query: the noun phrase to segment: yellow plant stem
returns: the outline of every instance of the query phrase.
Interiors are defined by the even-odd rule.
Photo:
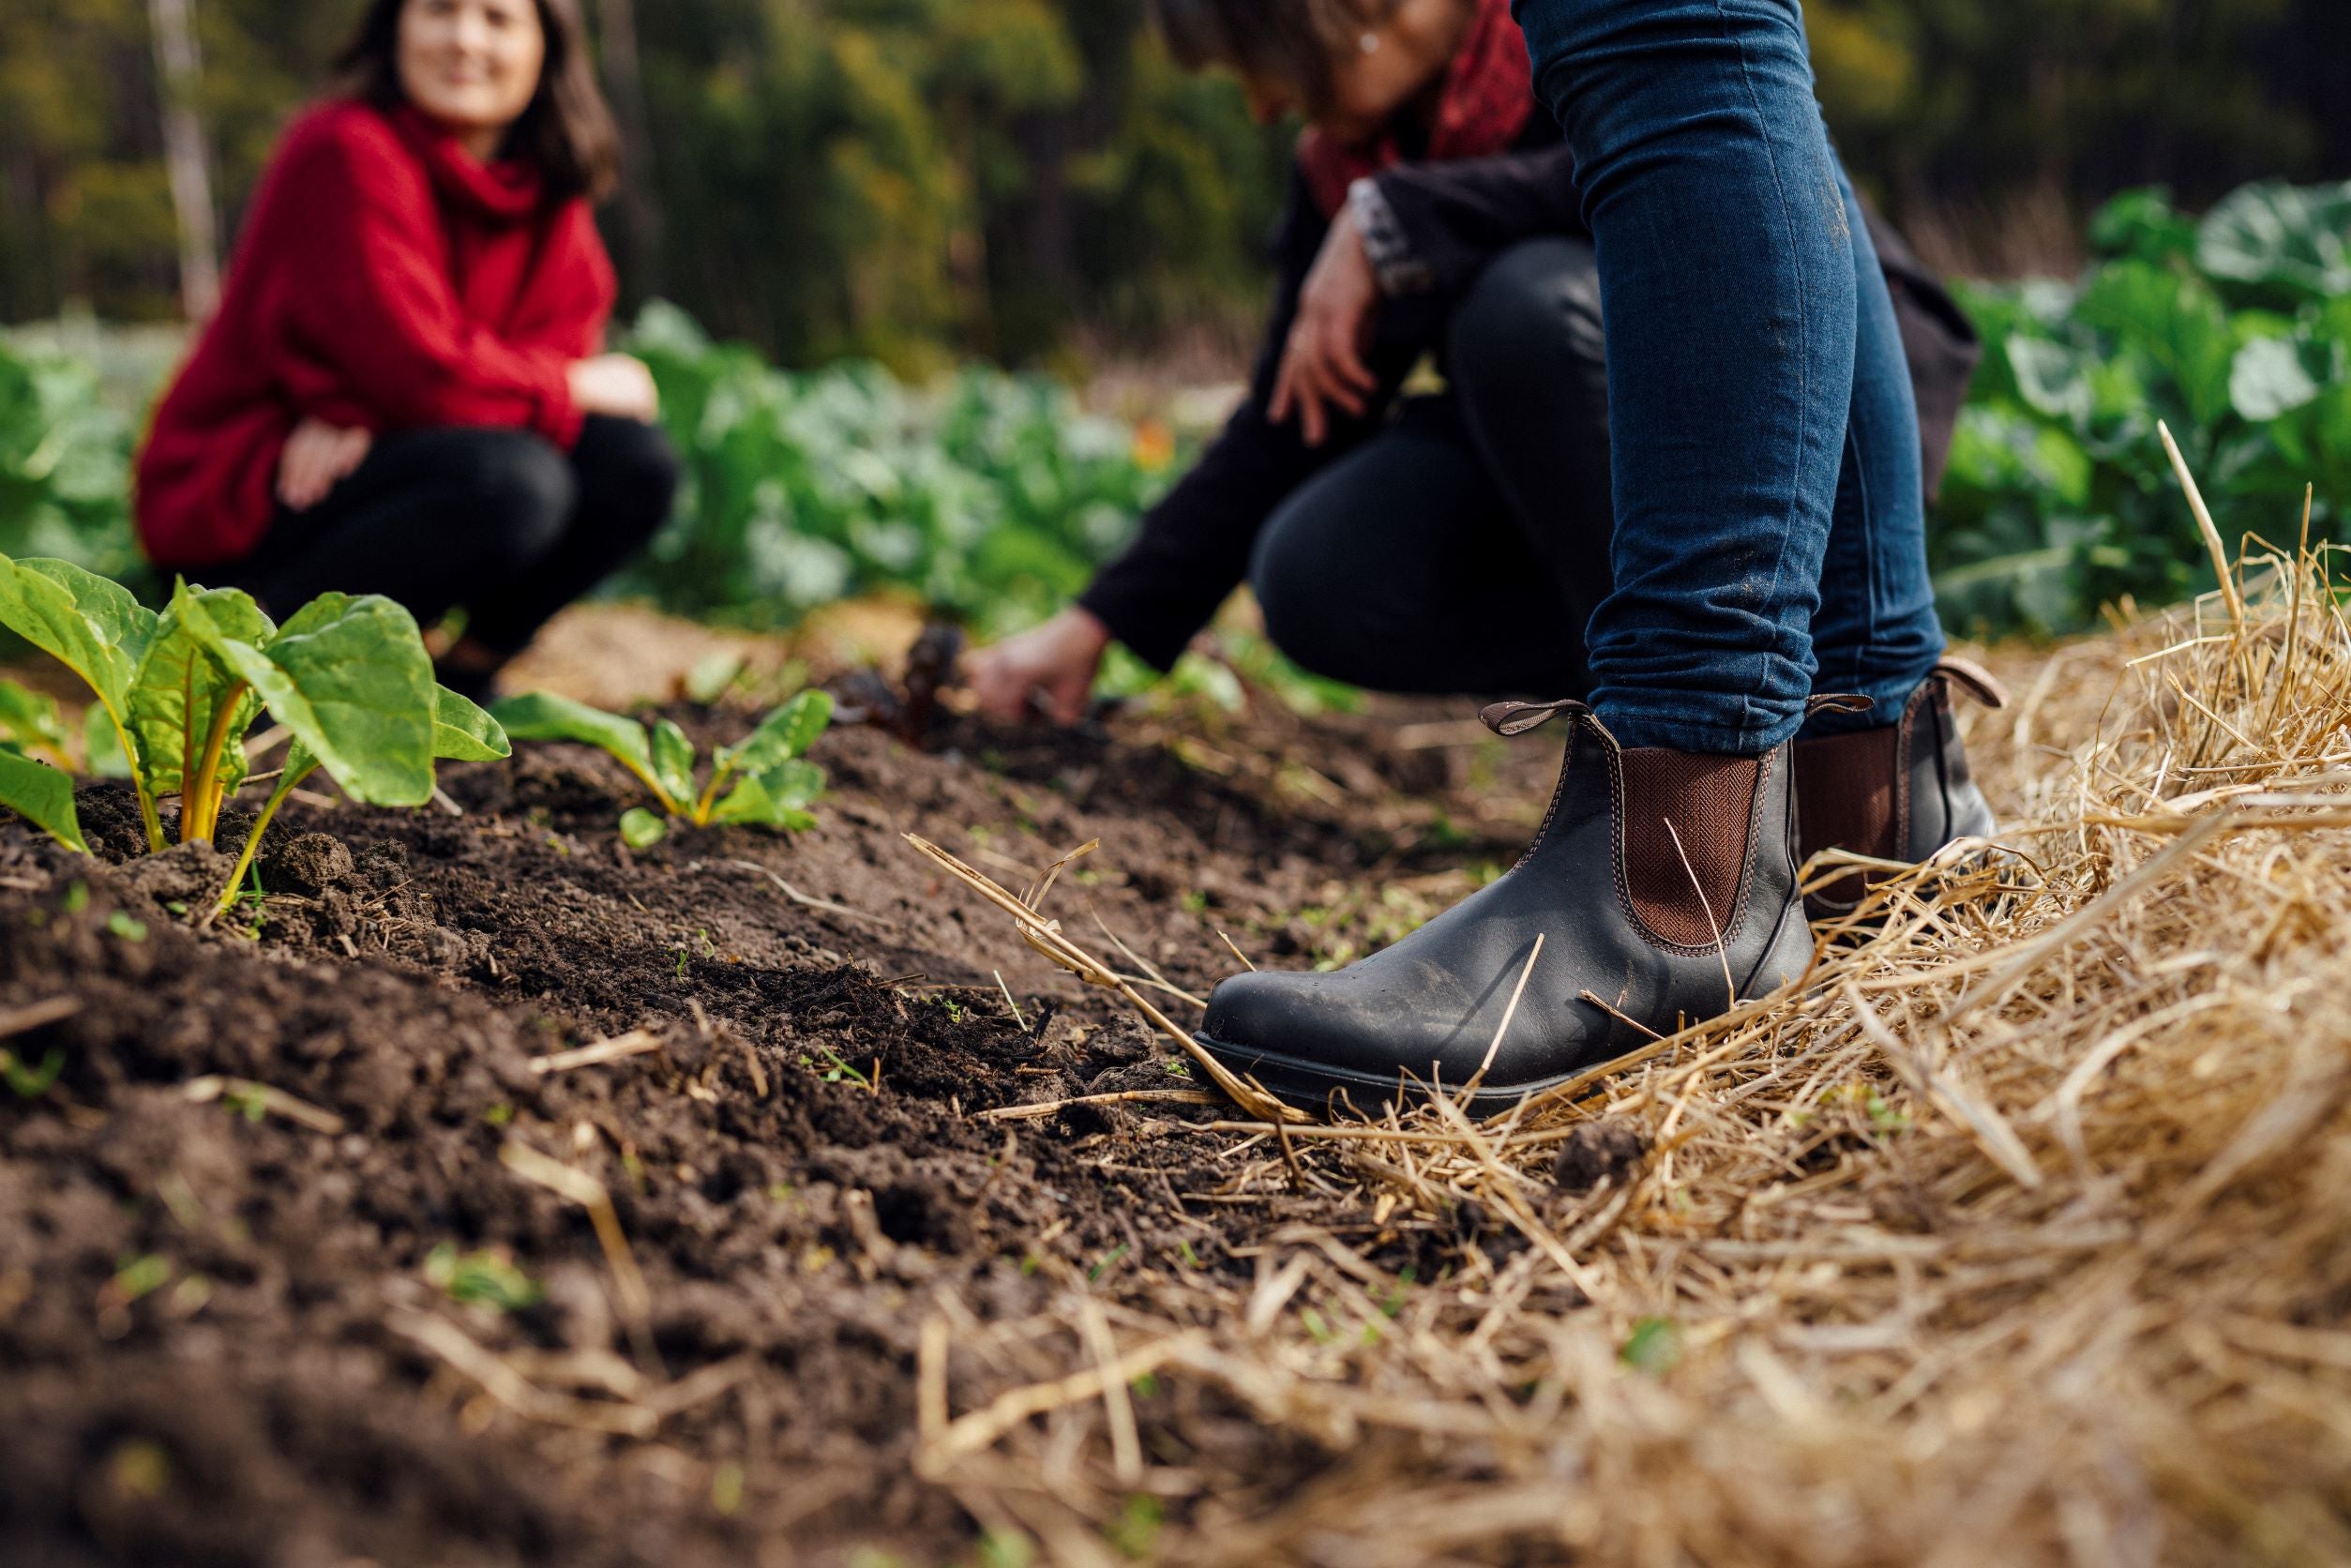
[[[708,826],[720,790],[732,775],[732,769],[720,769],[714,772],[713,777],[695,804],[691,819],[697,826]]]
[[[627,760],[615,756],[618,761],[648,788],[668,817],[678,818],[686,816],[686,812],[668,792],[651,773],[639,767]]]
[[[193,819],[198,809],[193,803],[192,782],[197,770],[196,741],[192,727],[195,709],[193,681],[194,661],[192,656],[184,671],[181,716],[182,737],[182,753],[179,777],[181,808],[180,839],[184,844],[202,835],[195,832]]]
[[[182,842],[215,837],[223,793],[220,764],[235,713],[249,686],[241,681],[231,687],[217,705],[193,777],[184,771],[182,778]]]
[[[250,831],[227,880],[223,892],[203,923],[208,926],[223,915],[234,906],[238,891],[253,862],[264,834],[281,807],[301,780],[314,769],[304,769],[299,775],[289,770],[280,779]]]

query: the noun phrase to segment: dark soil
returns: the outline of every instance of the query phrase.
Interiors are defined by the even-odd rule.
[[[1015,888],[1091,838],[1048,901],[1074,938],[1109,954],[1094,915],[1176,986],[1201,992],[1234,965],[1219,929],[1263,963],[1341,959],[1416,924],[1517,849],[1555,752],[1393,745],[1395,713],[1301,721],[1280,713],[1205,726],[1129,716],[1094,738],[991,732],[951,719],[929,755],[870,730],[836,731],[817,752],[836,781],[818,829],[792,841],[739,829],[684,834],[641,855],[620,845],[613,822],[634,795],[619,769],[577,747],[526,747],[511,765],[446,771],[460,815],[296,804],[262,860],[266,903],[194,928],[227,864],[203,845],[139,861],[135,813],[120,785],[83,792],[96,862],[0,828],[0,1025],[18,1093],[0,1092],[0,1552],[7,1563],[673,1563],[960,1560],[979,1530],[953,1495],[912,1473],[917,1339],[927,1302],[944,1286],[983,1319],[1017,1319],[1077,1277],[1109,1301],[1144,1297],[1183,1270],[1246,1280],[1257,1243],[1303,1216],[1431,1278],[1481,1228],[1389,1229],[1308,1191],[1277,1207],[1230,1198],[1228,1108],[1153,1100],[1002,1123],[980,1112],[1099,1091],[1194,1087],[1166,1043],[1026,950],[1002,917],[900,841],[920,831]],[[651,1304],[635,1318],[586,1211],[501,1160],[518,1141],[604,1184]],[[1323,1457],[1238,1418],[1215,1425],[1273,1497],[1310,1480]],[[522,1415],[449,1361],[451,1333],[524,1373],[553,1403]],[[640,1029],[657,1050],[541,1076],[533,1058]],[[593,1431],[650,1389],[678,1391],[652,1438]],[[1002,1392],[981,1367],[957,1367],[951,1402],[966,1410]],[[739,716],[678,711],[700,742],[740,734]],[[1639,1153],[1593,1149],[1593,1181]]]

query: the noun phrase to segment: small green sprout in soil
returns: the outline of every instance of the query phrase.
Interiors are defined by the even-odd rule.
[[[144,1298],[170,1281],[172,1263],[162,1256],[151,1254],[126,1259],[103,1289],[112,1304],[126,1306]]]
[[[1646,1317],[1637,1321],[1620,1352],[1620,1359],[1634,1369],[1651,1374],[1662,1374],[1680,1361],[1682,1348],[1680,1328],[1673,1319],[1657,1317]]]
[[[1144,1560],[1152,1556],[1164,1523],[1164,1509],[1158,1499],[1147,1495],[1133,1495],[1124,1500],[1118,1517],[1104,1530],[1105,1538],[1112,1547],[1130,1560]]]
[[[1121,1244],[1089,1268],[1087,1276],[1090,1283],[1098,1282],[1105,1274],[1126,1256],[1130,1249],[1126,1244]]]
[[[145,924],[123,911],[117,910],[109,914],[106,926],[107,930],[115,937],[134,943],[146,942],[149,932]]]
[[[726,1461],[715,1468],[711,1486],[711,1500],[714,1510],[722,1516],[731,1516],[740,1511],[745,1496],[745,1469],[738,1461]]]
[[[52,1048],[44,1056],[38,1067],[27,1067],[8,1050],[0,1049],[0,1078],[18,1098],[32,1100],[45,1096],[60,1076],[67,1060],[63,1048]]]
[[[511,1254],[503,1248],[487,1248],[461,1255],[452,1244],[441,1243],[430,1252],[421,1270],[426,1281],[460,1304],[485,1304],[505,1312],[535,1305],[545,1297],[540,1286],[513,1262]]]
[[[631,807],[619,822],[623,841],[635,850],[650,849],[667,837],[674,821],[702,827],[731,823],[788,832],[806,831],[818,822],[811,810],[828,786],[825,772],[803,755],[831,724],[834,700],[823,690],[806,690],[776,708],[744,741],[715,751],[707,781],[697,784],[698,751],[683,730],[671,720],[658,719],[650,729],[637,721],[545,692],[525,693],[496,704],[492,714],[514,740],[591,745],[614,758],[650,790],[659,811]]]
[[[120,1441],[109,1455],[105,1469],[111,1486],[118,1497],[142,1500],[158,1499],[169,1486],[173,1470],[169,1455],[159,1444],[146,1439],[131,1438]]]
[[[250,771],[243,738],[264,711],[294,734],[286,761],[210,916],[226,913],[268,825],[295,787],[323,767],[351,799],[370,805],[416,807],[432,799],[436,760],[490,760],[509,754],[505,736],[482,710],[435,683],[430,659],[412,614],[386,597],[324,594],[278,626],[241,590],[196,588],[181,580],[161,614],[144,608],[122,586],[61,560],[0,558],[0,625],[67,665],[96,698],[84,752],[93,771],[120,771],[133,785],[150,853],[167,847],[158,803],[176,796],[180,842],[214,839],[224,805]],[[77,816],[71,773],[15,748],[0,747],[0,801],[72,850],[90,852]],[[9,734],[23,737],[27,723],[52,752],[43,712],[25,715],[0,692]]]
[[[1034,1545],[1026,1534],[1014,1530],[998,1529],[987,1531],[979,1543],[976,1560],[980,1568],[1030,1568],[1035,1558]]]
[[[822,1080],[828,1083],[849,1081],[869,1089],[873,1086],[865,1074],[843,1059],[832,1048],[820,1046],[818,1049],[831,1065],[822,1074]],[[817,1063],[805,1055],[801,1060],[803,1065],[815,1070]]]

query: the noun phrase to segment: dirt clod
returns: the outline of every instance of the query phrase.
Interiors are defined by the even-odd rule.
[[[1605,1180],[1620,1184],[1646,1158],[1650,1142],[1640,1127],[1617,1118],[1577,1125],[1560,1147],[1553,1171],[1560,1188],[1570,1193],[1588,1191]]]

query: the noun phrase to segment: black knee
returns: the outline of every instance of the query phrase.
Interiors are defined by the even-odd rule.
[[[1345,575],[1344,555],[1335,555],[1318,520],[1294,504],[1276,512],[1261,533],[1254,552],[1249,580],[1269,639],[1287,658],[1310,673],[1351,684],[1377,684],[1361,656],[1363,605],[1360,596],[1348,592],[1335,580]]]
[[[549,552],[562,537],[580,500],[581,489],[570,464],[559,448],[536,435],[516,430],[483,430],[465,445],[456,490],[470,515],[463,520],[473,540],[487,558],[483,565],[491,572],[519,569]]]
[[[1562,372],[1605,389],[1605,341],[1596,256],[1589,243],[1555,236],[1522,242],[1495,258],[1463,297],[1447,323],[1447,376],[1458,393],[1474,402],[1484,393],[1516,399],[1530,386],[1556,385]]]
[[[683,464],[672,444],[658,426],[634,420],[591,415],[573,458],[585,502],[584,513],[592,513],[595,526],[614,539],[633,546],[650,538],[667,521],[683,480]]]

